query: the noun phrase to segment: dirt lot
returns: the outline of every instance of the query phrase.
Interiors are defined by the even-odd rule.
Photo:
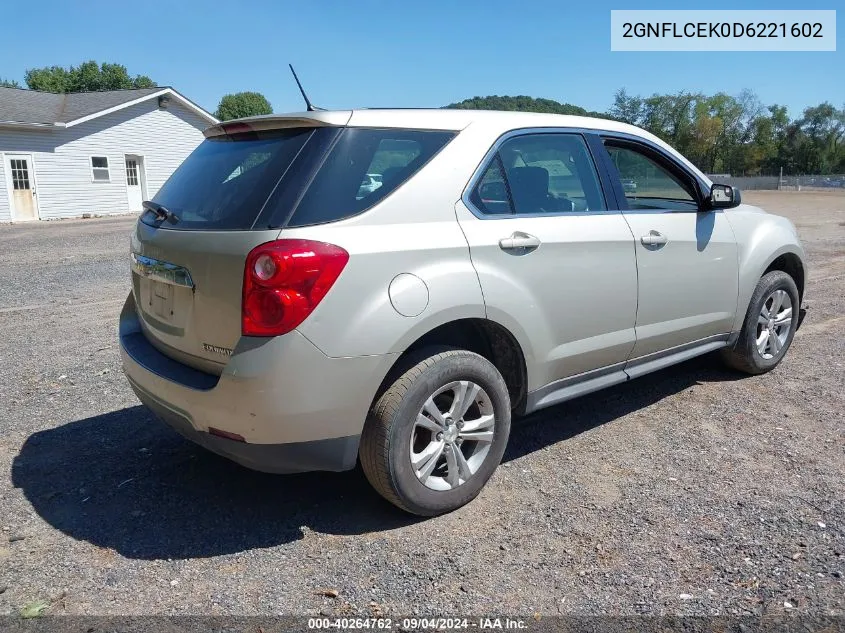
[[[421,521],[403,515],[371,492],[361,473],[272,476],[250,472],[196,448],[154,420],[138,404],[121,375],[115,339],[117,316],[128,287],[127,254],[130,217],[0,228],[0,613],[13,613],[37,599],[50,602],[49,613],[158,614],[341,614],[634,613],[711,614],[800,612],[838,614],[845,612],[845,233],[845,197],[833,194],[748,192],[746,200],[790,216],[800,228],[812,265],[807,291],[811,311],[785,362],[770,375],[748,379],[725,371],[708,357],[537,414],[516,426],[502,467],[476,502],[448,516]],[[322,589],[337,590],[336,598],[319,594]]]

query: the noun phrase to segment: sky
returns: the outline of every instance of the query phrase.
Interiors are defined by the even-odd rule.
[[[3,20],[0,77],[23,82],[25,69],[53,65],[70,66],[90,59],[124,64],[132,75],[145,73],[160,85],[170,85],[212,113],[223,94],[249,90],[264,93],[277,112],[302,110],[302,101],[286,66],[293,63],[313,103],[328,108],[383,107],[438,107],[474,96],[522,94],[576,104],[590,110],[607,111],[619,87],[641,96],[684,90],[710,94],[721,91],[736,95],[745,88],[755,91],[764,104],[786,104],[792,117],[799,117],[805,107],[828,101],[841,108],[845,102],[845,36],[838,35],[837,52],[610,52],[610,9],[680,9],[678,0],[619,3],[600,0],[480,0],[385,0],[270,2],[151,0],[130,3],[1,0]],[[686,8],[731,9],[799,9],[804,2],[773,0],[754,2],[709,0]],[[842,34],[845,5],[827,0],[808,8],[839,9],[837,31]]]

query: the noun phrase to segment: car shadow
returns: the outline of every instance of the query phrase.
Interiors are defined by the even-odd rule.
[[[748,377],[744,374],[726,369],[715,354],[709,354],[683,362],[674,366],[537,412],[515,420],[512,426],[510,442],[503,458],[504,462],[516,459],[627,415],[698,384],[734,381]]]
[[[193,445],[158,421],[143,406],[134,406],[70,423],[30,435],[12,464],[12,479],[41,518],[63,533],[132,558],[155,559],[207,557],[284,544],[303,538],[303,528],[330,534],[358,534],[397,528],[421,520],[403,513],[373,493],[360,469],[347,473],[316,473],[280,476],[250,471]],[[519,420],[514,427],[504,459],[508,462],[630,413],[698,383],[736,379],[740,376],[722,370],[706,357],[557,406]]]
[[[698,212],[696,216],[696,240],[698,252],[703,252],[709,243],[711,239],[715,225],[716,216],[717,210],[702,212]]]

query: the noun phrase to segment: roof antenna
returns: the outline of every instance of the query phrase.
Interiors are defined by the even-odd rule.
[[[291,63],[289,67],[292,73],[307,106],[307,111],[321,111],[325,109],[323,108],[317,107],[312,104],[309,99],[305,92],[301,83]]]

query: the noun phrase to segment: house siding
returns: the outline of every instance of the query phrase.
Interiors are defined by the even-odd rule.
[[[6,222],[11,220],[10,201],[9,203],[7,187],[5,159],[2,154],[2,149],[0,149],[0,222]]]
[[[101,215],[127,213],[128,209],[124,154],[143,155],[146,179],[146,196],[151,199],[171,174],[203,139],[202,131],[210,122],[172,100],[167,109],[159,109],[155,98],[122,110],[64,129],[28,131],[0,129],[0,152],[23,152],[32,154],[40,219],[73,218],[88,213]],[[110,182],[92,182],[91,156],[106,156],[109,162]],[[11,221],[11,212],[6,187],[4,158],[0,167],[0,221]]]

